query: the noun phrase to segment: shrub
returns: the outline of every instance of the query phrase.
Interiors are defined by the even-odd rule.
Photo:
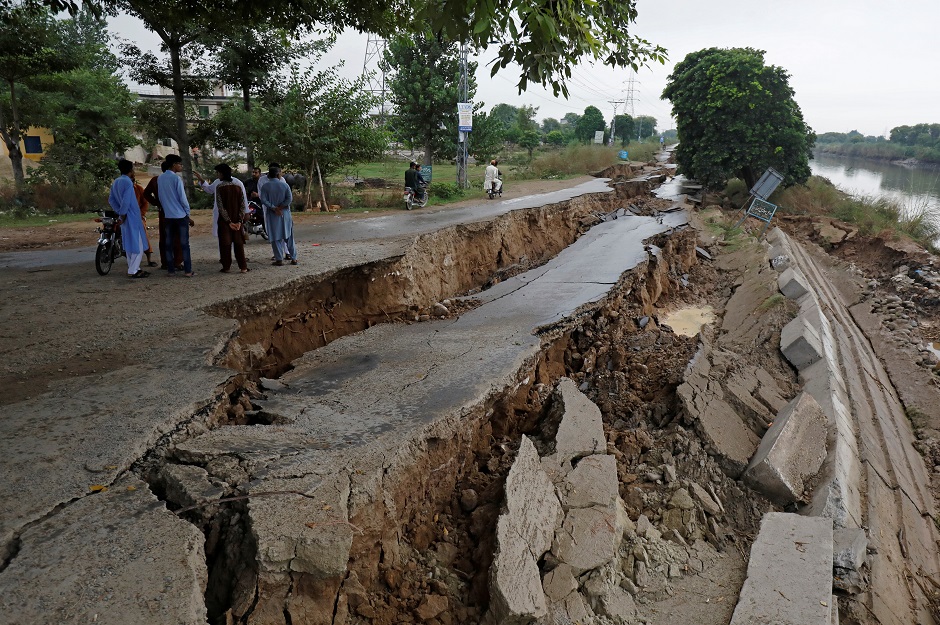
[[[576,144],[557,151],[549,151],[540,155],[532,161],[528,168],[531,175],[537,178],[551,178],[566,175],[578,175],[592,173],[603,169],[618,161],[616,148],[597,145],[582,145]]]
[[[429,190],[431,197],[448,200],[463,196],[464,192],[456,183],[435,183],[429,187]]]

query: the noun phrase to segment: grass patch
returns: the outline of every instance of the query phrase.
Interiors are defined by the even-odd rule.
[[[46,227],[53,226],[64,223],[89,221],[100,215],[96,213],[60,214],[47,215],[37,213],[29,214],[24,216],[15,214],[8,212],[0,212],[0,227],[4,228],[37,227]]]
[[[786,301],[786,297],[779,293],[767,297],[758,307],[758,310],[762,312],[769,310],[784,303]]]
[[[938,252],[936,241],[940,238],[940,211],[925,202],[902,202],[883,196],[851,196],[841,191],[825,178],[812,176],[805,185],[791,187],[780,192],[776,201],[784,213],[833,217],[856,226],[861,234],[871,236],[888,234],[895,237],[906,236],[934,253]]]

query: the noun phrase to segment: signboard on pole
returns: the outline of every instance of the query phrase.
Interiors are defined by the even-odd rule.
[[[594,140],[593,142],[596,144],[603,144],[604,136],[604,131],[602,130],[598,130],[600,131],[595,131]]]
[[[472,132],[472,125],[473,103],[457,103],[458,113],[458,130],[461,132]]]
[[[432,178],[432,165],[421,165],[420,172],[425,182],[430,183]]]

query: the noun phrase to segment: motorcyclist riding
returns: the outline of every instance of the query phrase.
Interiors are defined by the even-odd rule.
[[[484,189],[489,195],[490,199],[501,193],[502,182],[500,179],[500,172],[497,166],[498,162],[496,159],[492,159],[486,168],[485,172]]]
[[[405,173],[405,186],[409,188],[415,193],[415,197],[422,200],[424,195],[425,182],[420,172],[420,167],[416,162],[412,161]]]

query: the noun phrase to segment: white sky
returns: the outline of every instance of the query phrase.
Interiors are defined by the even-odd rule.
[[[940,39],[934,30],[940,21],[940,0],[906,0],[902,3],[867,0],[755,0],[676,0],[672,2],[637,0],[638,19],[631,33],[668,49],[668,63],[642,69],[635,76],[633,114],[657,117],[659,131],[673,127],[669,102],[659,99],[674,65],[689,53],[708,47],[750,47],[766,50],[765,62],[783,67],[791,75],[790,84],[807,122],[817,133],[859,131],[867,135],[887,134],[893,126],[940,122]],[[574,66],[569,100],[557,99],[550,92],[531,85],[523,95],[517,94],[518,73],[511,65],[492,79],[487,65],[495,56],[484,52],[479,61],[477,100],[485,103],[487,111],[500,101],[514,105],[529,104],[538,107],[537,119],[562,117],[567,112],[581,113],[588,104],[599,107],[609,122],[613,112],[612,100],[624,100],[631,70],[614,70],[601,66]],[[333,64],[345,60],[343,74],[355,78],[362,70],[368,36],[346,31],[322,62]],[[135,40],[142,46],[155,49],[160,41],[132,18],[124,16],[112,20],[111,34]]]

